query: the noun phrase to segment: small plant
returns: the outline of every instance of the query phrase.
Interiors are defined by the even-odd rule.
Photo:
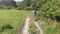
[[[0,30],[0,32],[2,32],[6,29],[13,29],[13,27],[9,24],[2,24]]]

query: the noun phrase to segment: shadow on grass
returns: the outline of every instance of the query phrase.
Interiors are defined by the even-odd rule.
[[[13,27],[9,24],[3,24],[0,28],[0,32],[4,32],[2,31],[9,29],[13,29]]]

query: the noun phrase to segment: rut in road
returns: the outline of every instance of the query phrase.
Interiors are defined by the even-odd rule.
[[[26,21],[23,27],[22,26],[21,34],[29,34],[28,30],[29,30],[30,18],[31,17],[27,15],[26,17]],[[43,32],[42,28],[38,25],[37,21],[34,21],[33,23],[36,28],[37,32],[40,32],[38,33],[43,34]]]
[[[22,29],[22,34],[29,34],[28,29],[29,29],[29,25],[30,17],[28,16],[26,16],[26,20],[25,24]]]
[[[42,29],[35,20],[34,24],[36,28],[37,32],[40,32],[38,33],[43,34],[43,30]]]

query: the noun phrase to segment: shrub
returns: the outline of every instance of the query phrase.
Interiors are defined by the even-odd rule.
[[[2,24],[0,28],[0,32],[2,32],[7,29],[13,29],[13,27],[9,24]]]
[[[7,6],[0,6],[0,9],[15,9],[17,7]]]
[[[60,18],[60,10],[59,6],[60,8],[59,4],[60,4],[59,0],[53,0],[53,2],[48,1],[43,7],[41,7],[39,14],[40,15],[44,16],[42,17],[50,18],[56,20],[54,19],[58,20],[58,18]],[[56,17],[57,15],[58,17]],[[58,2],[57,3],[57,1],[58,1]]]

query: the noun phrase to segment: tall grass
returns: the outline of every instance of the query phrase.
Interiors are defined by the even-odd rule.
[[[12,10],[14,9],[10,10],[0,10],[0,34],[15,34],[19,26],[23,24],[25,22],[25,18],[24,13],[27,11],[18,10],[14,10],[16,9]]]

